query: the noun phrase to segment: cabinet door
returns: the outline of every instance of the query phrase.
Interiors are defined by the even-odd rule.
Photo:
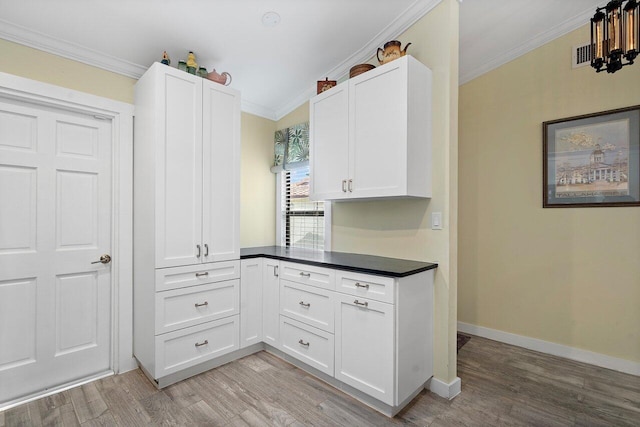
[[[312,200],[337,199],[346,198],[348,195],[347,191],[349,152],[348,147],[348,86],[346,83],[337,86],[314,98],[310,102],[310,191]]]
[[[274,347],[279,348],[279,305],[280,301],[279,294],[279,261],[276,260],[264,259],[263,276],[263,308],[262,312],[263,338],[264,342]]]
[[[203,227],[202,241],[204,262],[215,262],[235,259],[239,259],[239,219],[240,175],[240,95],[237,91],[215,83],[203,80],[203,98],[202,103],[203,125],[203,211],[202,215]]]
[[[335,344],[335,378],[389,405],[395,405],[394,376],[394,305],[347,295],[336,293]]]
[[[158,84],[158,97],[161,110],[158,115],[158,136],[156,150],[156,267],[160,268],[200,263],[201,259],[198,255],[201,251],[202,221],[202,88],[200,80],[188,74],[168,67]]]
[[[261,258],[247,259],[241,261],[240,309],[240,349],[262,341],[262,325],[263,297],[262,299],[263,261],[262,257]]]
[[[407,178],[406,160],[407,156],[407,118],[406,65],[404,61],[394,61],[381,68],[363,74],[349,81],[350,147],[349,159],[350,165],[352,197],[381,197],[405,194]]]

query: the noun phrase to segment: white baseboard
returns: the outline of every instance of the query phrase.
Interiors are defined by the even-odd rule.
[[[429,383],[429,390],[438,395],[449,400],[450,400],[457,396],[461,391],[461,380],[458,376],[450,383],[446,383],[434,377],[432,377]]]
[[[536,351],[569,359],[637,376],[640,376],[640,363],[614,357],[581,349],[542,340],[470,324],[462,322],[458,322],[458,331],[521,347]]]

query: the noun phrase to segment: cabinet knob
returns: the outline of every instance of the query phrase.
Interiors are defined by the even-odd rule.
[[[299,304],[300,305],[306,308],[309,308],[310,307],[310,303],[304,303],[304,301],[300,301]]]
[[[301,338],[298,342],[299,344],[303,346],[308,347],[310,346],[310,343],[308,342],[304,342]]]
[[[342,190],[343,192],[347,192],[347,190],[346,186],[347,182],[346,180],[342,180]]]
[[[356,301],[355,299],[354,304],[365,307],[368,307],[368,302],[364,301],[366,302],[359,302],[357,299]]]
[[[195,273],[196,278],[197,277],[208,276],[209,273],[207,272],[197,272],[199,273]]]
[[[209,256],[209,249],[208,244],[204,244],[205,249],[205,253],[204,256],[207,257]]]
[[[196,257],[199,258],[201,257],[201,247],[198,243],[198,245],[196,245],[197,249],[197,253]]]
[[[206,340],[200,343],[197,343],[196,341],[195,346],[196,348],[206,345],[208,345],[208,340]]]
[[[302,272],[299,273],[300,276],[309,278],[310,277],[310,273]]]
[[[353,192],[353,181],[354,180],[350,179],[348,181],[348,190],[349,192]]]
[[[208,306],[208,301],[203,302],[205,303],[195,303],[195,307],[197,308],[205,306]]]
[[[369,284],[362,284],[358,282],[356,282],[355,285],[356,287],[361,288],[369,289]]]

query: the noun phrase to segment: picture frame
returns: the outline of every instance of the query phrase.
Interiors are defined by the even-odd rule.
[[[640,105],[630,107],[543,122],[543,208],[640,206]]]

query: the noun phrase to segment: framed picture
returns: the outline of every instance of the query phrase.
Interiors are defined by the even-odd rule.
[[[640,206],[640,105],[620,109],[544,122],[543,128],[543,208],[569,207]]]

